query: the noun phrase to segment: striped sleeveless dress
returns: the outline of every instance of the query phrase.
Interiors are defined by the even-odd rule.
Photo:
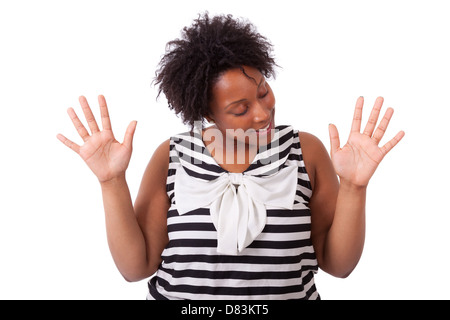
[[[298,132],[289,126],[277,126],[272,141],[265,147],[260,149],[252,163],[243,174],[260,177],[273,174],[287,166],[297,166],[297,184],[292,210],[266,207],[266,223],[263,230],[250,245],[237,255],[226,255],[217,253],[217,231],[211,219],[210,208],[201,207],[181,215],[177,210],[177,196],[174,191],[176,171],[182,168],[194,179],[213,180],[227,171],[219,166],[206,148],[199,131],[187,132],[170,138],[170,161],[166,188],[171,204],[167,217],[167,222],[169,241],[162,254],[162,262],[156,273],[148,282],[149,291],[147,300],[176,299],[264,300],[273,299],[320,299],[314,281],[314,275],[319,269],[311,239],[311,216],[308,204],[312,193],[310,181],[304,165]]]

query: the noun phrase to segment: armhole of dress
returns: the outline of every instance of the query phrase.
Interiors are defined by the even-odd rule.
[[[312,189],[311,180],[306,168],[303,157],[303,152],[300,139],[299,132],[298,130],[294,130],[294,137],[295,141],[294,144],[298,144],[298,147],[300,151],[300,157],[299,161],[298,172],[307,176],[307,180],[303,179],[300,179],[305,183],[305,187],[309,188],[312,193]]]
[[[176,171],[176,164],[180,162],[179,161],[178,154],[175,148],[175,142],[173,137],[171,137],[170,140],[169,162],[168,173],[167,171],[166,187],[166,191],[172,205],[174,202],[174,183]]]

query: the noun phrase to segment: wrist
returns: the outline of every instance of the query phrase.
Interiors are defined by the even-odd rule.
[[[365,192],[367,189],[367,185],[362,185],[356,184],[348,180],[342,179],[340,179],[340,188],[343,190],[351,192]]]
[[[121,175],[104,180],[99,180],[100,184],[102,188],[107,188],[112,187],[123,184],[124,182],[126,183],[125,173],[121,174]]]

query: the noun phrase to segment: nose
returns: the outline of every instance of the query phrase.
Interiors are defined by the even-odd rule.
[[[267,123],[270,119],[271,113],[273,108],[266,105],[262,103],[258,103],[255,105],[253,117],[254,121],[254,122],[261,123]]]

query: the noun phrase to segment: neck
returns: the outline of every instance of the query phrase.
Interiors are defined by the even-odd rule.
[[[253,161],[258,151],[258,144],[251,143],[251,138],[245,137],[242,140],[235,136],[220,134],[217,132],[213,132],[214,128],[208,128],[203,131],[203,140],[206,147],[212,156],[221,167],[230,172],[243,172]]]

